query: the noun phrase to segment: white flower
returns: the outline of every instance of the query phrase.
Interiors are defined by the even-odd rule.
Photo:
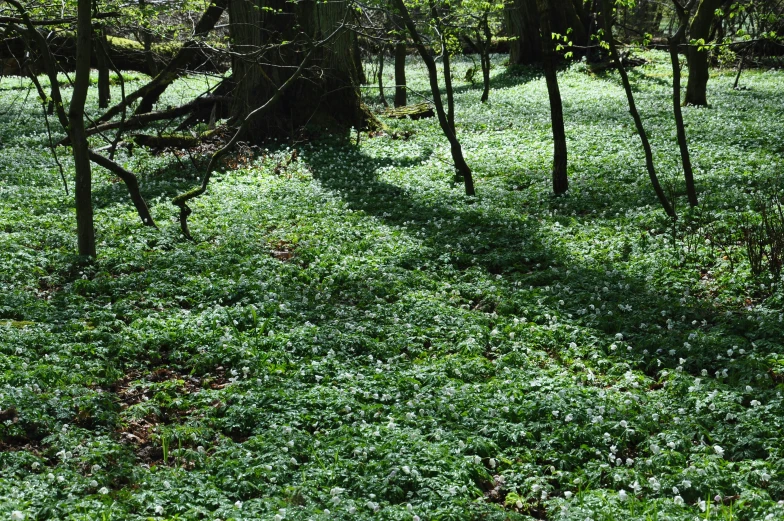
[[[109,493],[109,491],[107,487],[103,487],[98,491],[101,495],[105,495]]]
[[[626,429],[628,426],[628,422],[625,420],[621,420],[619,423],[622,428]]]
[[[14,521],[23,521],[25,518],[25,514],[22,512],[17,510],[13,510],[11,514],[11,520]]]
[[[626,500],[628,497],[628,495],[624,489],[620,489],[618,493],[619,499],[622,501],[626,501]]]
[[[101,469],[100,465],[94,464],[91,468],[92,473],[96,473],[100,471]]]
[[[164,507],[161,505],[156,505],[154,509],[155,514],[158,515],[163,515],[164,513]]]
[[[236,501],[234,505],[236,509],[241,509],[243,505],[243,502],[239,500],[237,501]]]
[[[330,494],[333,496],[337,496],[344,492],[346,490],[344,489],[345,488],[335,487],[330,490]]]
[[[680,495],[676,495],[674,498],[674,501],[675,505],[680,506],[681,506],[684,504],[684,500],[683,499]]]
[[[564,494],[564,496],[566,499],[570,499],[573,495],[574,494],[570,491],[565,491]]]
[[[723,457],[724,453],[724,449],[720,446],[718,445],[714,445],[713,448],[715,452],[718,456]]]
[[[762,404],[757,400],[752,400],[750,403],[752,407],[756,407]]]
[[[98,486],[98,482],[95,480],[91,480],[91,482],[89,484],[90,487],[93,488],[97,488]]]
[[[698,506],[701,511],[704,512],[706,511],[706,507],[707,507],[705,500],[700,499],[698,502]]]

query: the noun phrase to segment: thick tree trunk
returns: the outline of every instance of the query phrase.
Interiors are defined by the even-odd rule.
[[[263,117],[248,122],[247,135],[258,141],[271,136],[293,136],[306,126],[320,130],[358,127],[364,123],[353,57],[353,34],[341,26],[347,15],[347,3],[342,0],[323,2],[308,0],[296,3],[283,0],[234,0],[229,4],[230,32],[233,44],[232,72],[236,85],[232,110],[232,124],[238,124],[252,111],[271,98],[291,75],[313,46],[310,40],[321,40],[336,32],[328,45],[318,47],[313,54],[308,68],[296,82],[282,94],[279,101]]]
[[[676,214],[672,206],[669,202],[658,180],[655,170],[651,147],[635,102],[629,79],[616,47],[612,31],[612,4],[607,0],[602,0],[601,3],[604,34],[608,44],[610,53],[620,75],[629,106],[629,111],[632,116],[644,150],[646,166],[653,188],[663,208],[669,217],[676,219]]]
[[[405,67],[406,55],[406,41],[396,43],[395,48],[395,61],[394,65],[395,71],[395,89],[394,106],[397,107],[407,106],[407,100],[406,73]]]
[[[70,134],[75,166],[75,195],[78,253],[84,257],[96,257],[96,251],[91,192],[91,169],[88,146],[84,124],[84,110],[89,86],[91,42],[92,38],[91,15],[91,0],[78,0],[77,9],[77,45],[75,79],[68,115]]]
[[[553,40],[549,37],[552,33],[551,26],[552,13],[549,0],[527,0],[533,4],[531,9],[537,9],[539,16],[539,27],[541,35],[542,59],[549,99],[551,115],[551,120],[554,148],[552,174],[553,190],[555,194],[564,194],[568,189],[567,164],[567,148],[564,123],[562,101],[557,76],[555,51],[553,47]]]
[[[684,104],[689,105],[707,106],[707,85],[709,78],[709,59],[707,47],[700,50],[699,45],[690,45],[687,53],[689,73]],[[706,45],[709,41],[712,23],[717,9],[721,6],[722,0],[701,0],[690,26],[689,35],[690,40],[703,40]]]
[[[542,49],[539,32],[539,26],[538,13],[527,0],[512,0],[511,4],[504,11],[504,19],[509,35],[518,38],[511,43],[509,63],[514,65],[539,63],[542,58]],[[587,19],[580,8],[579,12],[573,0],[548,0],[549,9],[553,14],[551,18],[551,32],[565,36],[570,29],[568,39],[577,46],[584,47],[588,42],[588,33],[585,23]],[[579,55],[581,50],[577,48],[574,52]]]

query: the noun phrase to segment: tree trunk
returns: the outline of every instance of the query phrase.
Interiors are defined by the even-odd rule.
[[[527,0],[512,0],[511,4],[504,11],[504,20],[509,35],[518,38],[511,42],[509,63],[514,65],[539,63],[542,58],[542,47],[540,39],[538,13]],[[586,46],[588,42],[588,34],[582,10],[578,10],[572,0],[548,0],[549,8],[553,15],[551,19],[551,31],[564,36],[568,36],[568,40],[580,47]],[[577,55],[581,54],[580,48],[573,50]]]
[[[385,96],[383,81],[383,75],[385,56],[384,57],[385,45],[380,46],[378,61],[378,84],[380,100],[384,107],[388,107],[388,103]]]
[[[481,27],[482,31],[477,31],[477,40],[481,42],[481,48],[480,61],[483,77],[483,92],[480,100],[483,104],[488,101],[490,88],[490,47],[492,43],[492,32],[489,25],[488,18],[488,13],[486,10],[482,19]]]
[[[681,6],[678,0],[673,0],[679,19],[679,27],[676,33],[668,41],[673,77],[673,92],[672,97],[677,136],[683,167],[688,200],[691,207],[697,207],[698,201],[686,135],[680,101],[681,91],[681,77],[678,47],[684,36],[688,22],[688,11]]]
[[[232,109],[232,124],[238,124],[251,112],[274,95],[314,46],[309,40],[321,40],[338,31],[327,46],[318,46],[310,61],[310,66],[295,83],[282,94],[279,101],[267,113],[264,118],[255,118],[247,124],[247,135],[257,142],[271,136],[294,136],[307,126],[313,129],[343,129],[360,126],[364,123],[353,57],[352,33],[342,27],[348,11],[346,1],[317,2],[312,0],[293,2],[282,0],[234,0],[229,4],[230,32],[232,43],[232,72],[236,85]]]
[[[472,172],[464,158],[460,144],[455,134],[453,125],[450,125],[441,97],[437,68],[435,62],[422,41],[415,25],[405,5],[403,0],[392,0],[392,5],[402,20],[420,56],[426,65],[432,96],[440,126],[450,144],[450,149],[456,172],[456,177],[462,178],[467,196],[475,195]]]
[[[690,45],[687,53],[689,73],[684,104],[689,105],[708,106],[706,93],[709,74],[708,48],[699,49],[700,45]],[[715,15],[715,10],[721,6],[722,0],[701,0],[690,26],[689,35],[690,40],[703,40],[706,45],[709,41],[712,23]]]
[[[549,99],[551,115],[551,122],[554,146],[552,174],[553,190],[555,194],[564,194],[568,188],[567,165],[567,148],[564,124],[562,101],[558,83],[556,65],[556,57],[551,36],[551,18],[553,14],[548,0],[527,0],[533,4],[532,8],[537,9],[539,16],[540,37],[542,48],[542,59]]]
[[[406,72],[405,68],[406,54],[406,41],[402,41],[395,44],[395,88],[394,107],[398,107],[407,106]]]
[[[78,253],[84,257],[96,257],[96,251],[91,192],[91,169],[87,139],[85,134],[84,117],[84,110],[89,86],[91,41],[92,37],[91,14],[91,0],[78,0],[77,9],[77,42],[75,78],[68,116],[70,134],[75,166],[75,195]]]
[[[675,219],[676,215],[663,190],[658,180],[653,162],[652,151],[635,102],[629,79],[616,47],[612,32],[612,8],[608,0],[601,0],[604,35],[608,44],[611,57],[615,62],[620,75],[629,106],[629,110],[632,116],[644,150],[647,171],[655,192],[663,208],[669,217]]]
[[[110,73],[109,62],[106,50],[108,45],[106,41],[105,32],[101,29],[97,29],[94,34],[94,52],[96,59],[98,74],[98,99],[100,108],[107,108],[111,99],[110,84]]]
[[[368,82],[364,69],[359,38],[355,33],[352,37],[352,42],[353,46],[352,53],[352,57],[354,61],[355,72],[355,76],[359,84],[367,84]]]

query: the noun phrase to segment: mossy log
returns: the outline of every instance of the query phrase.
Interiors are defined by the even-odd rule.
[[[136,145],[159,149],[173,148],[174,149],[186,149],[195,147],[200,144],[200,139],[189,135],[177,134],[164,135],[158,136],[143,134],[135,134],[131,139]]]
[[[150,64],[142,44],[134,40],[113,36],[107,36],[108,53],[115,68],[122,70],[138,72],[152,76],[156,72],[150,70]],[[25,65],[30,65],[34,71],[38,72],[42,70],[35,58],[30,63],[25,56],[26,48],[22,39],[17,37],[6,40],[0,50],[0,61],[3,75],[25,75]],[[68,31],[63,31],[47,39],[53,55],[61,68],[67,71],[73,71],[76,56],[75,33]],[[184,66],[189,70],[196,70],[208,72],[225,72],[228,68],[228,63],[217,51],[204,47]],[[158,44],[153,44],[152,51],[155,64],[159,70],[175,56],[182,45],[178,41]],[[91,58],[91,67],[98,67],[98,58],[94,48]]]
[[[404,119],[406,118],[414,120],[433,117],[435,116],[434,108],[427,103],[423,103],[419,104],[395,108],[389,108],[382,113],[383,116],[393,119]]]

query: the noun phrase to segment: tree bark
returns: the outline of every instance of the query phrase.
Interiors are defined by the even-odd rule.
[[[616,47],[612,32],[612,8],[608,0],[601,0],[603,25],[604,32],[608,44],[611,57],[615,62],[620,75],[629,106],[629,110],[632,116],[644,150],[646,166],[653,188],[663,208],[669,217],[676,219],[676,213],[667,198],[658,180],[653,162],[652,151],[635,102],[629,79]]]
[[[394,107],[398,107],[407,106],[407,101],[406,70],[405,71],[406,51],[406,41],[402,41],[395,44],[395,59],[394,63],[395,75],[395,86]]]
[[[568,189],[567,164],[568,160],[562,101],[557,76],[555,51],[553,47],[551,24],[552,11],[549,0],[527,0],[533,4],[532,8],[537,9],[539,16],[540,37],[542,48],[542,60],[548,92],[554,148],[552,172],[553,192],[558,195],[565,193]]]
[[[75,196],[78,252],[80,256],[94,258],[96,254],[91,185],[92,179],[89,152],[84,123],[84,111],[89,85],[91,44],[92,37],[91,8],[91,0],[77,0],[77,42],[75,80],[68,115],[69,131],[75,166]]]
[[[689,73],[684,104],[688,105],[707,106],[707,85],[709,78],[709,72],[708,49],[704,47],[701,51],[699,45],[690,45],[687,53]],[[721,6],[722,0],[702,0],[699,5],[689,28],[689,39],[694,40],[703,40],[706,45],[709,41],[712,23],[715,16],[715,10]]]
[[[286,0],[234,0],[229,5],[230,29],[233,45],[232,71],[236,86],[233,97],[232,124],[239,124],[245,116],[278,92],[278,88],[287,80],[313,47],[312,40],[320,40],[331,34],[336,33],[328,45],[318,47],[310,60],[310,65],[296,82],[282,94],[280,99],[267,113],[265,118],[256,118],[249,122],[246,136],[259,141],[271,136],[294,136],[307,126],[315,130],[335,130],[361,126],[364,122],[364,115],[361,109],[356,70],[352,56],[354,34],[342,27],[348,14],[347,3],[343,0],[320,2],[309,0],[290,2]]]

